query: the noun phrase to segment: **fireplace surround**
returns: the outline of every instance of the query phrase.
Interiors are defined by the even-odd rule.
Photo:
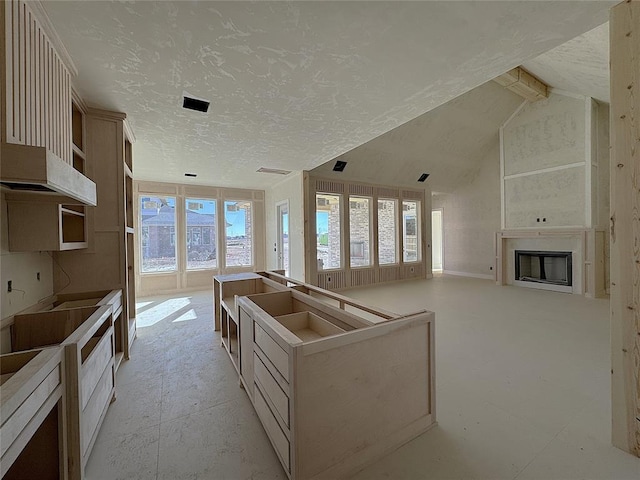
[[[495,251],[496,251],[495,278],[497,285],[509,285],[571,293],[591,297],[600,297],[605,295],[604,268],[605,252],[604,231],[595,229],[561,229],[529,230],[503,230],[496,233]],[[571,285],[561,285],[529,281],[517,280],[515,268],[516,259],[515,250],[534,252],[571,252]],[[534,263],[541,261],[534,258]],[[548,272],[545,266],[545,277]]]

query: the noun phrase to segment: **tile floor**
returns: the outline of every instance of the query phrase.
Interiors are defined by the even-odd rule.
[[[640,460],[610,446],[608,301],[514,287],[496,287],[491,281],[442,276],[435,279],[353,290],[348,295],[403,314],[423,307],[436,312],[437,426],[354,476],[358,480],[393,479],[640,479]],[[252,407],[212,327],[212,300],[210,291],[167,297],[142,298],[138,303],[139,335],[132,352],[132,359],[121,366],[117,380],[117,399],[109,410],[87,466],[87,480],[282,479],[286,478]]]

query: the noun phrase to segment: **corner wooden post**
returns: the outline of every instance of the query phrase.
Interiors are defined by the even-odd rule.
[[[610,26],[611,77],[611,240],[611,301],[612,395],[612,441],[615,446],[640,457],[640,1],[628,0],[612,8]]]

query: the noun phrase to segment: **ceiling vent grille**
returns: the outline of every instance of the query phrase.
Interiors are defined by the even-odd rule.
[[[340,172],[344,171],[345,168],[348,162],[337,160],[333,168],[333,171]]]
[[[427,178],[428,178],[430,174],[426,173],[424,173],[419,177],[418,182],[425,182]]]
[[[205,113],[207,112],[210,104],[210,102],[204,100],[191,97],[185,95],[183,98],[183,108],[197,111]]]
[[[288,170],[275,169],[271,168],[262,167],[256,171],[260,173],[265,173],[281,175],[287,175],[292,172]]]

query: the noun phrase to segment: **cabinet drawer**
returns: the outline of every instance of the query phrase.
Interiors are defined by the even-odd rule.
[[[262,395],[258,386],[255,390],[255,409],[272,443],[286,470],[290,472],[290,444]]]
[[[286,426],[289,427],[289,398],[278,384],[260,358],[254,352],[254,367],[255,383],[259,386],[261,391],[271,402],[275,408],[276,412],[283,421]]]
[[[288,383],[289,380],[289,364],[288,353],[281,347],[269,336],[265,330],[260,327],[257,323],[254,323],[255,329],[255,342],[261,349],[265,355],[282,375]]]
[[[100,426],[103,420],[103,414],[109,405],[114,393],[114,365],[112,360],[108,369],[105,369],[88,402],[86,408],[80,413],[82,436],[82,448],[81,452],[83,459],[83,466],[86,461],[90,452],[89,448],[95,435],[97,435]]]

